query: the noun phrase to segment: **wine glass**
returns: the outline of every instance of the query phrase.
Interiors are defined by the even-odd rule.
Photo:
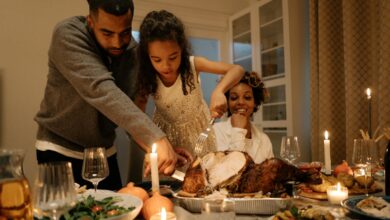
[[[354,139],[353,152],[352,157],[352,161],[354,164],[356,169],[355,170],[354,175],[358,176],[362,175],[363,176],[364,174],[365,181],[364,179],[365,186],[365,191],[367,196],[368,194],[367,177],[372,175],[371,174],[371,165],[377,163],[378,157],[376,149],[376,145],[375,141],[371,139],[367,140],[361,139]]]
[[[96,193],[97,189],[98,183],[107,177],[108,177],[109,173],[109,169],[106,155],[105,148],[103,147],[98,147],[94,148],[86,148],[84,151],[84,156],[82,170],[82,176],[84,180],[90,181],[93,185]]]
[[[76,204],[77,200],[77,194],[75,189],[73,176],[71,162],[52,162],[38,165],[38,176],[35,181],[34,188],[33,197],[34,211],[39,217],[46,216],[51,218],[55,220],[60,218],[60,216],[72,208]]]
[[[283,137],[282,138],[280,152],[280,154],[281,158],[282,158],[292,164],[293,164],[298,161],[298,160],[300,157],[300,151],[299,147],[298,138],[297,136],[285,136]]]

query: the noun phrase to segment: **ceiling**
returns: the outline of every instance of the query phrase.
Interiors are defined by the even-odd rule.
[[[151,4],[156,3],[160,5],[162,4],[171,5],[188,8],[198,9],[217,12],[218,13],[226,14],[227,15],[231,15],[249,6],[251,2],[255,1],[257,0],[139,0],[138,1],[147,2]],[[137,0],[135,0],[135,5],[136,3],[137,5]]]

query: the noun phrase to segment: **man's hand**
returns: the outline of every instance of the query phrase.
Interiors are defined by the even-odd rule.
[[[174,172],[177,161],[177,156],[171,145],[166,137],[156,142],[158,158],[158,163],[159,173],[163,173],[165,175],[169,175]],[[146,167],[144,172],[144,176],[147,176],[149,173],[151,168],[149,162]]]

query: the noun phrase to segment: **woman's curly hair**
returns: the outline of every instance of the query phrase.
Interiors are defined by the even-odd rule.
[[[149,58],[148,47],[149,43],[155,41],[173,41],[177,43],[181,49],[181,62],[179,68],[180,77],[182,82],[182,90],[184,95],[188,95],[187,86],[191,92],[194,88],[195,89],[193,73],[192,72],[189,58],[190,54],[190,46],[185,34],[183,23],[173,14],[164,10],[152,11],[148,13],[142,22],[140,28],[140,40],[138,50],[138,57],[140,61],[138,77],[138,89],[142,95],[148,95],[150,94],[155,95],[157,88],[157,79],[158,73],[153,66]]]
[[[254,100],[255,104],[254,111],[252,112],[257,112],[257,111],[259,107],[264,101],[268,94],[267,90],[264,88],[264,84],[256,72],[249,72],[247,70],[241,80],[236,84],[243,83],[251,87],[253,92]],[[229,100],[230,92],[230,90],[225,93],[225,95],[228,101]],[[228,108],[228,117],[232,115],[232,114]]]

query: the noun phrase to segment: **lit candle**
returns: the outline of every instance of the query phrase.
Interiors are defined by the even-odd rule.
[[[156,144],[153,144],[152,147],[152,151],[150,154],[150,159],[151,173],[152,187],[152,192],[159,191],[159,181],[158,164],[158,156],[156,150]]]
[[[324,134],[324,151],[325,169],[325,174],[330,175],[331,173],[331,161],[330,144],[330,140],[328,138],[329,134],[328,131],[325,131]]]
[[[367,99],[371,99],[371,89],[369,88],[366,89]]]
[[[151,216],[150,220],[176,220],[176,215],[172,212],[167,212],[165,208],[163,207],[161,210],[161,212],[156,214],[152,216]]]
[[[338,181],[337,185],[328,187],[327,190],[327,195],[328,201],[332,204],[340,204],[341,202],[342,201],[348,198],[348,188],[346,187],[341,186],[339,182]]]
[[[369,137],[370,139],[372,134],[371,131],[371,90],[372,89],[368,88],[367,87],[366,92],[368,103],[368,131]]]

